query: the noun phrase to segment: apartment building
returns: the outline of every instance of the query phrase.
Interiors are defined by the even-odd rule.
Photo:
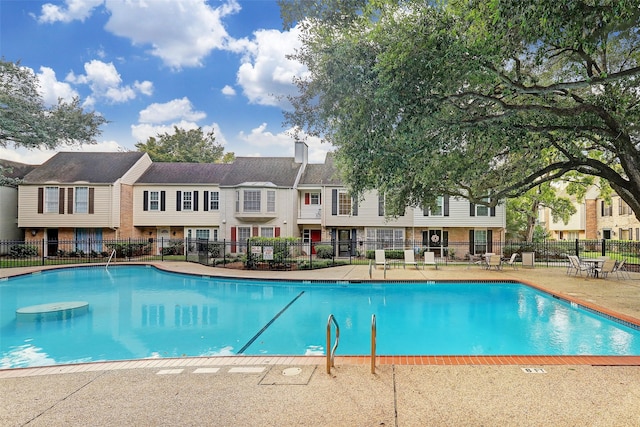
[[[427,247],[444,255],[490,252],[492,242],[503,240],[506,217],[503,203],[491,208],[448,196],[438,196],[436,206],[420,208],[408,207],[403,215],[392,217],[385,215],[385,197],[374,189],[355,199],[341,182],[331,152],[322,164],[308,164],[307,144],[296,142],[294,157],[239,157],[229,164],[153,163],[145,153],[59,153],[27,175],[19,190],[19,226],[34,238],[50,241],[48,252],[55,252],[55,241],[76,239],[147,238],[157,243],[157,251],[171,239],[198,238],[216,241],[244,241],[252,236],[273,237],[296,237],[308,244],[307,253],[313,253],[315,242],[336,242],[336,256],[356,255],[377,246],[403,248],[408,240],[418,247]],[[451,241],[470,242],[463,247],[453,248]]]

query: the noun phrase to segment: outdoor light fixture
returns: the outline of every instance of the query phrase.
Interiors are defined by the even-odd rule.
[[[31,234],[32,236],[36,236],[37,232],[37,230],[35,229],[31,229]]]

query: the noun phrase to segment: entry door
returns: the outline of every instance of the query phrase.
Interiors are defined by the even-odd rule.
[[[58,229],[47,229],[46,232],[47,243],[46,248],[47,246],[47,252],[44,256],[56,256],[58,251]]]
[[[351,237],[351,231],[347,229],[343,230],[338,230],[338,256],[343,256],[345,257],[350,255]]]
[[[314,254],[316,253],[315,247],[315,243],[320,242],[321,242],[321,230],[310,230],[311,250],[313,255]]]

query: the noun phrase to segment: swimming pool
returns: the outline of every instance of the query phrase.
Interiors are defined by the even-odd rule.
[[[640,331],[636,327],[601,316],[522,284],[514,283],[403,283],[282,282],[230,279],[169,273],[151,267],[115,266],[107,270],[102,267],[69,268],[16,277],[0,282],[0,367],[8,368],[95,361],[163,357],[226,355],[290,355],[325,354],[327,316],[333,313],[341,327],[339,355],[370,354],[371,315],[375,313],[377,321],[377,354],[385,355],[640,355]],[[30,306],[64,301],[87,301],[90,307],[86,313],[61,319],[17,319],[16,310]]]

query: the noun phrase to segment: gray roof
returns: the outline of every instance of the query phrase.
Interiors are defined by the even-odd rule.
[[[301,164],[295,162],[294,157],[237,157],[233,163],[229,164],[231,167],[223,179],[220,183],[221,185],[230,186],[238,185],[247,182],[270,182],[280,187],[293,187]]]
[[[334,158],[333,153],[329,152],[326,156],[324,164],[308,164],[300,181],[300,185],[342,185],[338,175],[337,170],[334,164]]]
[[[70,183],[78,182],[103,183],[114,183],[133,167],[145,153],[139,152],[59,152],[46,162],[26,175],[23,183],[32,184],[49,182]]]
[[[36,165],[30,165],[22,163],[1,159],[0,160],[0,174],[8,178],[17,178],[21,179],[38,166]]]
[[[219,184],[232,165],[228,164],[194,163],[153,163],[135,183],[154,184]]]

